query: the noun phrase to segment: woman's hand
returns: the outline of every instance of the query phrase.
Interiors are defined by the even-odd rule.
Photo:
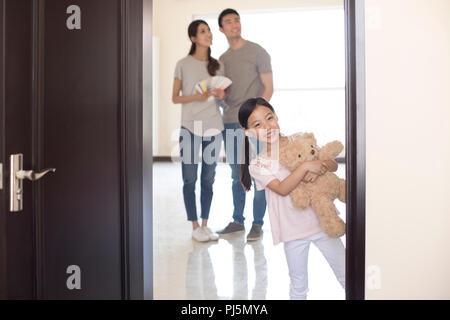
[[[318,175],[322,175],[326,173],[328,170],[327,166],[325,165],[324,161],[320,160],[314,160],[312,161],[308,161],[303,164],[308,171],[314,173]]]
[[[176,78],[175,77],[174,81],[172,97],[172,102],[176,104],[181,103],[181,104],[195,102],[193,101],[198,101],[202,102],[207,100],[211,95],[211,92],[209,91],[204,92],[203,94],[201,93],[185,96],[180,95],[182,85],[182,81],[180,79]]]
[[[207,91],[203,93],[199,93],[195,95],[195,100],[198,101],[202,102],[207,100],[211,94],[210,91]]]
[[[213,89],[211,92],[214,97],[219,100],[224,100],[225,96],[225,91],[221,89]]]

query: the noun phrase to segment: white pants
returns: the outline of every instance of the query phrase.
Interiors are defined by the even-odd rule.
[[[290,298],[293,300],[305,300],[308,290],[308,273],[307,269],[308,265],[308,255],[310,243],[313,242],[323,254],[331,267],[337,279],[343,288],[345,288],[345,248],[340,238],[330,238],[323,231],[306,238],[295,240],[284,243],[284,248],[288,266],[290,278]]]

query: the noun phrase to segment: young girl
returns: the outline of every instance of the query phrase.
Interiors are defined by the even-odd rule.
[[[225,94],[223,90],[208,91],[202,94],[196,92],[195,85],[199,82],[216,75],[224,75],[223,65],[211,56],[212,35],[207,23],[202,20],[195,20],[188,26],[188,35],[192,43],[189,54],[178,62],[175,69],[172,102],[182,104],[182,115],[180,135],[180,153],[182,165],[183,189],[183,196],[188,220],[192,222],[193,231],[192,238],[201,242],[219,239],[218,235],[210,230],[207,226],[212,199],[216,165],[221,145],[221,132],[224,128],[221,114],[215,99],[207,99],[212,95],[217,99],[223,100]],[[200,197],[202,226],[198,222],[196,205],[195,186],[197,180],[198,158],[200,145],[202,149],[201,193]]]
[[[245,190],[251,190],[251,176],[255,179],[257,190],[265,189],[271,227],[274,244],[283,243],[289,270],[290,282],[290,299],[306,299],[308,288],[307,266],[309,246],[312,241],[320,250],[332,268],[338,280],[343,288],[345,285],[345,249],[341,240],[328,237],[322,230],[317,217],[311,207],[304,210],[297,209],[292,206],[289,194],[301,181],[312,182],[319,176],[329,171],[337,171],[337,164],[334,160],[324,161],[318,160],[305,162],[292,172],[280,164],[278,160],[278,149],[290,143],[296,135],[287,137],[279,135],[278,119],[272,106],[262,98],[254,98],[246,101],[239,110],[239,121],[246,135],[245,146],[245,164],[241,164],[241,181]],[[250,158],[250,146],[248,137],[255,137],[265,145],[265,149],[258,155]]]

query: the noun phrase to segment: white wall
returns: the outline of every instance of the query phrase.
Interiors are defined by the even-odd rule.
[[[178,138],[177,133],[180,126],[181,116],[181,105],[174,105],[171,101],[174,69],[177,61],[188,54],[190,43],[187,34],[187,28],[194,14],[214,14],[219,15],[222,10],[229,7],[235,9],[241,13],[257,10],[262,10],[311,7],[331,7],[342,6],[344,0],[280,0],[276,1],[270,0],[229,0],[225,2],[216,0],[153,0],[154,34],[159,40],[159,75],[159,79],[158,105],[154,107],[157,113],[158,133],[157,149],[154,155],[161,156],[170,156],[172,149],[177,147]],[[221,53],[212,52],[212,55],[217,58]],[[224,34],[214,34],[213,37],[224,37]],[[171,142],[171,136],[175,134],[176,139]],[[243,35],[245,32],[245,21],[243,21]]]
[[[366,260],[367,266],[378,266],[381,273],[380,289],[372,290],[366,286],[366,299],[450,299],[450,125],[450,0],[366,0],[366,68],[367,102],[367,186]]]

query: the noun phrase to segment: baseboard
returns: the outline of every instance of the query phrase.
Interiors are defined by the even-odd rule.
[[[169,156],[154,156],[153,158],[153,162],[180,162],[180,158],[179,157],[175,157],[173,158]],[[344,157],[340,157],[335,159],[336,162],[341,164],[345,164],[345,159]],[[220,162],[225,163],[225,157],[220,158]]]
[[[171,162],[173,161],[171,160],[176,160],[172,162],[180,162],[179,161],[179,157],[177,157],[173,159],[171,158],[173,157],[167,156],[153,156],[153,162]]]

